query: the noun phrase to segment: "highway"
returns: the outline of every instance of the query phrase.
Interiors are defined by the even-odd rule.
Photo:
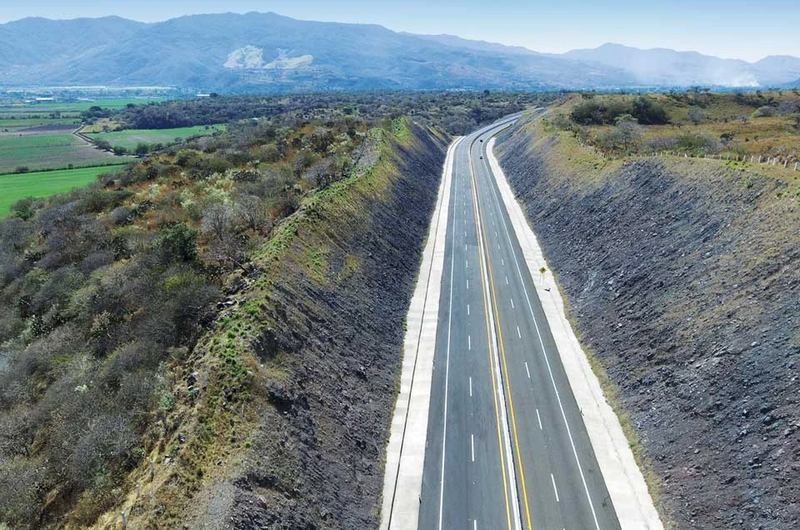
[[[546,320],[507,213],[490,170],[485,150],[489,139],[514,121],[510,117],[461,139],[455,149],[433,375],[419,514],[419,529],[498,529],[611,530],[621,528]]]

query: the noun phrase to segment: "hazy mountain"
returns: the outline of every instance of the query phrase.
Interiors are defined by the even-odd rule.
[[[524,55],[543,55],[524,47],[518,46],[509,46],[485,41],[469,40],[457,36],[445,34],[433,35],[422,35],[407,33],[403,34],[417,37],[453,47],[468,49],[476,51],[495,53],[508,53]]]
[[[106,17],[96,19],[52,20],[41,18],[28,18],[0,25],[0,80],[12,82],[15,75],[22,75],[29,70],[46,72],[49,67],[58,67],[66,61],[79,56],[89,54],[100,54],[107,46],[128,38],[147,25],[117,17]]]
[[[611,43],[607,43],[595,49],[580,49],[570,51],[560,56],[626,70],[642,85],[667,86],[713,85],[732,87],[749,87],[766,86],[786,83],[800,77],[800,59],[789,56],[773,56],[767,57],[756,63],[749,63],[743,60],[723,59],[694,52],[679,52],[674,50],[660,48],[644,50]]]
[[[785,84],[800,78],[800,59],[786,56],[767,57],[756,64],[664,49],[642,50],[609,43],[593,50],[574,50],[562,55],[538,53],[527,49],[445,35],[418,35],[394,32],[378,25],[327,23],[295,20],[272,13],[190,15],[159,23],[145,24],[114,17],[60,21],[32,18],[0,25],[0,85],[102,84],[107,85],[168,85],[227,91],[315,90],[392,88],[401,89],[513,89],[704,85],[751,86]]]
[[[800,79],[800,58],[789,56],[769,56],[753,64],[753,66],[760,83],[765,85],[778,84],[782,84]]]
[[[475,43],[456,38],[426,37],[394,32],[380,26],[300,21],[270,13],[186,16],[155,24],[124,23],[119,19],[98,19],[92,22],[103,29],[78,27],[83,21],[56,22],[33,18],[0,26],[0,43],[23,43],[31,49],[25,61],[16,60],[16,51],[0,54],[0,84],[145,84],[191,86],[229,90],[260,89],[422,88],[517,88],[607,86],[632,81],[623,71],[599,65],[590,65],[486,43]],[[85,34],[91,34],[90,42],[71,44]],[[47,35],[55,25],[59,32]]]

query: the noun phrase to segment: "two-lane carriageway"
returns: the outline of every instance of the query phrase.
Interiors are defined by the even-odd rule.
[[[492,529],[615,530],[620,528],[611,501],[534,287],[534,280],[523,260],[521,250],[489,166],[485,150],[489,139],[514,121],[510,117],[461,139],[455,150],[437,335],[419,523],[419,529]]]

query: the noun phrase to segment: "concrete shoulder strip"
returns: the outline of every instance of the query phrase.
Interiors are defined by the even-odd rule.
[[[399,393],[395,406],[386,453],[382,499],[381,521],[380,528],[384,530],[415,530],[418,524],[433,367],[446,239],[455,147],[462,140],[458,137],[448,149],[436,205],[423,254],[420,271],[407,316],[407,329],[405,334]]]
[[[616,414],[606,400],[598,379],[592,370],[587,358],[565,314],[563,301],[535,235],[528,224],[523,209],[516,199],[500,166],[493,153],[495,138],[488,142],[488,157],[490,165],[517,237],[557,347],[573,393],[583,414],[583,419],[607,487],[623,530],[663,530],[663,526]],[[548,271],[543,278],[540,272],[541,267],[546,267]],[[544,290],[545,285],[551,287],[549,291]]]

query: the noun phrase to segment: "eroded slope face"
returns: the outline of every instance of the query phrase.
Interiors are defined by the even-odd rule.
[[[800,492],[797,469],[799,416],[796,392],[797,363],[800,351],[800,324],[794,316],[800,309],[800,214],[796,198],[797,181],[777,174],[761,175],[758,169],[740,170],[722,161],[663,158],[633,158],[611,161],[599,157],[569,134],[537,121],[515,128],[500,139],[498,149],[504,169],[524,207],[569,304],[569,313],[584,345],[610,379],[609,390],[618,392],[617,408],[630,419],[630,429],[662,512],[680,528],[795,528],[800,512],[796,501]]]

